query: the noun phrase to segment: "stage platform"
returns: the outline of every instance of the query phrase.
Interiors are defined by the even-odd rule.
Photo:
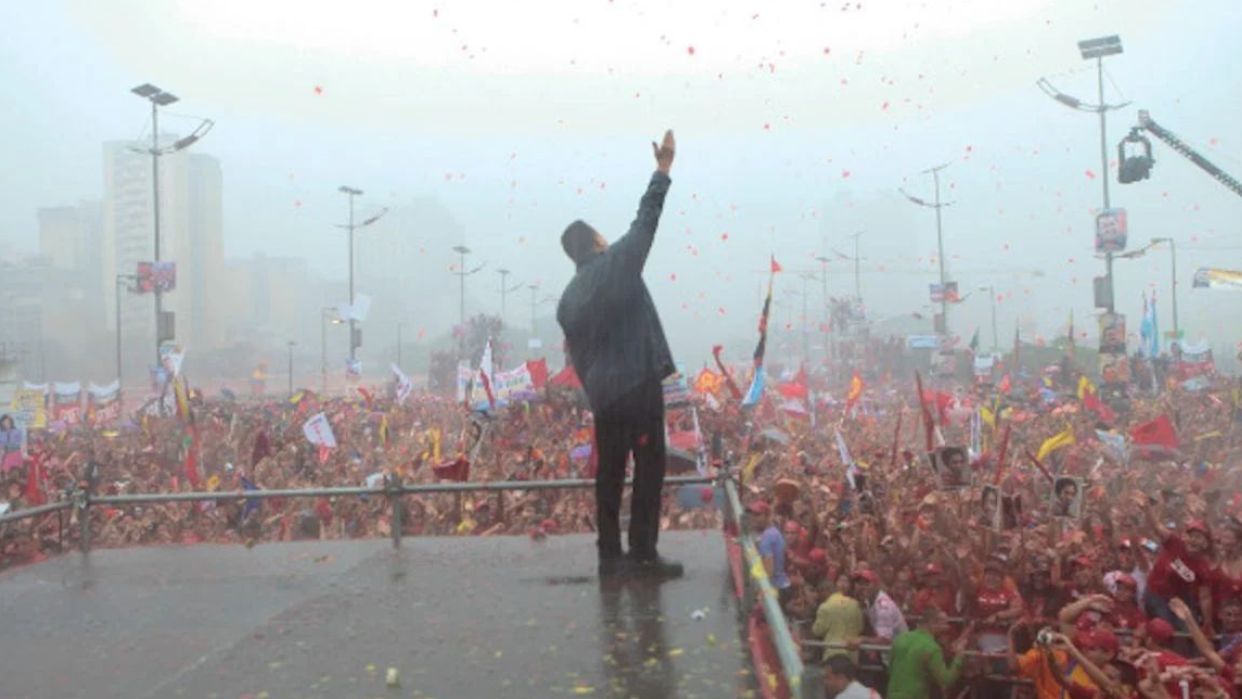
[[[660,583],[637,580],[601,583],[596,574],[593,535],[559,536],[540,542],[514,537],[407,538],[399,550],[380,540],[263,544],[249,550],[237,544],[97,550],[87,557],[74,553],[0,574],[0,696],[4,699],[168,699],[327,699],[397,697],[456,699],[579,696],[651,699],[755,696],[755,682],[720,531],[661,533],[661,552],[687,566],[684,579]],[[399,670],[400,687],[386,687],[387,668]]]

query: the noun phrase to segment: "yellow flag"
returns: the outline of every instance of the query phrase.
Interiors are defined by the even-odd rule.
[[[746,485],[753,476],[756,469],[763,455],[755,453],[750,456],[748,461],[743,468],[741,480],[741,485]]]
[[[983,422],[993,429],[996,427],[994,413],[986,406],[980,408],[980,416]]]
[[[1077,389],[1077,395],[1079,400],[1083,400],[1084,396],[1088,393],[1096,393],[1096,388],[1095,386],[1085,375],[1080,377]]]
[[[1049,438],[1043,442],[1036,457],[1038,461],[1043,461],[1046,456],[1056,450],[1076,443],[1072,426],[1067,425],[1065,429],[1060,433]]]

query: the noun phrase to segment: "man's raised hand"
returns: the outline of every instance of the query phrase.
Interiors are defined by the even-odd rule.
[[[657,163],[657,170],[666,175],[670,172],[675,154],[675,141],[672,130],[667,130],[663,138],[662,143],[658,145],[654,142],[652,142],[653,153]]]

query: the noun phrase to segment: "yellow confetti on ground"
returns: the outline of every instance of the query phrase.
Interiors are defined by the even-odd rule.
[[[502,657],[503,655],[503,651],[499,650],[498,650],[494,653],[494,657],[498,659]]]
[[[372,673],[373,673],[377,671],[377,667],[378,666],[373,663],[366,665],[366,671]]]
[[[674,648],[669,651],[669,657],[675,657],[680,656],[684,654],[684,650],[680,648]]]
[[[574,693],[578,695],[586,695],[591,694],[595,692],[595,688],[591,686],[581,686],[574,686]]]
[[[714,633],[708,633],[706,639],[708,644],[712,646],[717,646],[717,638]]]

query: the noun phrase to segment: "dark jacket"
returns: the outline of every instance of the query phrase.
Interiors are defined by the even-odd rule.
[[[563,293],[557,311],[557,318],[566,338],[570,358],[583,385],[593,413],[606,409],[625,393],[647,381],[657,382],[673,373],[675,368],[656,309],[641,276],[656,230],[670,180],[668,176],[657,171],[652,178],[628,233],[607,248],[581,264]]]

